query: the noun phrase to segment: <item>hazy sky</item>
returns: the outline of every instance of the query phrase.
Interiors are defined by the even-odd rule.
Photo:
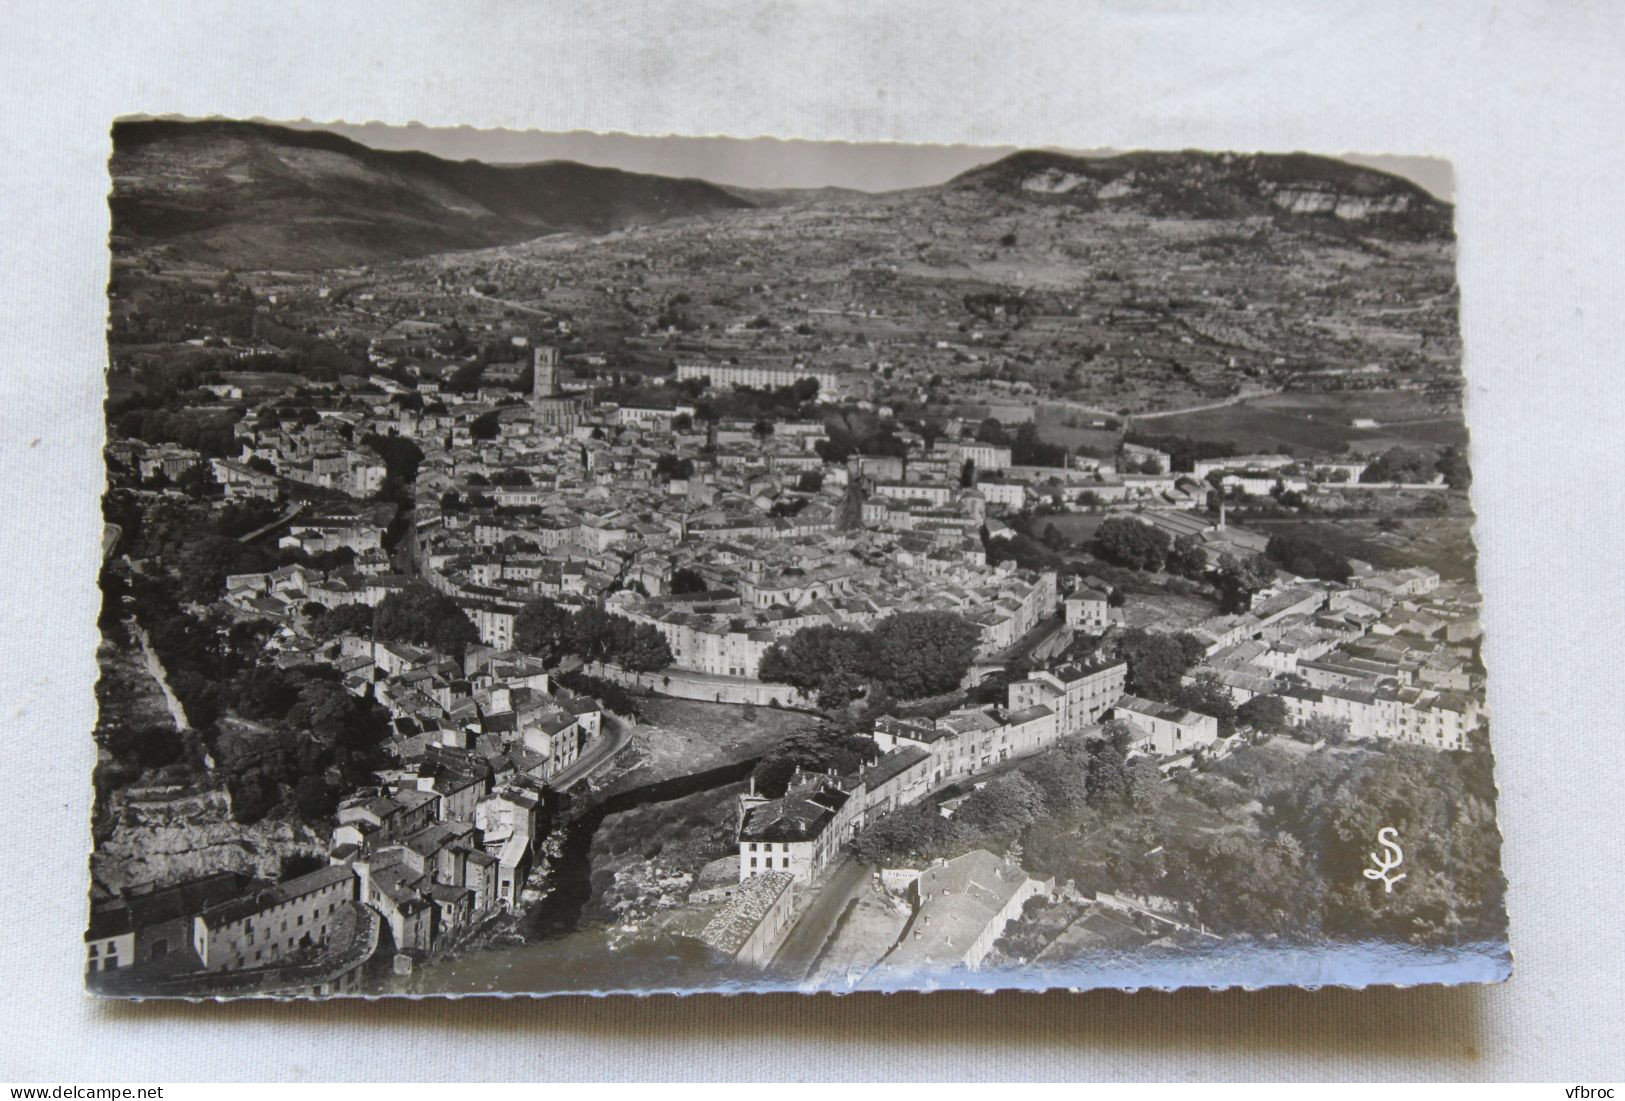
[[[977,165],[987,163],[1016,150],[1011,146],[918,145],[704,137],[651,137],[578,131],[565,133],[364,124],[294,122],[283,125],[333,131],[375,148],[420,150],[451,159],[475,159],[491,163],[567,160],[670,176],[690,176],[736,186],[774,188],[834,186],[877,191],[936,184]],[[1348,154],[1343,159],[1406,176],[1442,199],[1453,199],[1453,175],[1449,162],[1432,158]],[[1107,150],[1066,150],[1085,155],[1107,155]]]

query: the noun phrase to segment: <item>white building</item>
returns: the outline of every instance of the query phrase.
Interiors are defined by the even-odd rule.
[[[1114,718],[1125,721],[1136,733],[1136,739],[1131,748],[1140,752],[1166,756],[1186,752],[1211,745],[1218,739],[1217,718],[1168,704],[1124,694],[1114,705]]]

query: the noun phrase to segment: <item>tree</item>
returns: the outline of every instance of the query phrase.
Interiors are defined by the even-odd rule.
[[[1087,766],[1090,753],[1089,742],[1075,736],[1062,739],[1049,751],[1037,754],[1024,769],[1024,773],[1041,791],[1045,805],[1051,815],[1058,815],[1077,810],[1087,805],[1088,799]]]
[[[1196,677],[1193,683],[1182,684],[1169,702],[1193,711],[1213,717],[1217,720],[1219,737],[1228,738],[1235,733],[1237,710],[1228,689],[1211,674],[1204,673]]]
[[[325,614],[312,628],[320,637],[329,638],[344,634],[369,634],[373,621],[373,609],[363,604],[342,604]]]
[[[1302,724],[1301,731],[1303,738],[1312,743],[1325,741],[1334,745],[1341,744],[1348,739],[1352,727],[1347,719],[1316,714],[1311,716]]]
[[[1285,733],[1290,725],[1286,705],[1280,696],[1271,694],[1256,696],[1237,707],[1237,720],[1267,736],[1273,736]]]
[[[1159,700],[1169,700],[1178,692],[1184,672],[1205,655],[1205,647],[1199,639],[1186,633],[1172,634],[1153,633],[1142,628],[1130,628],[1119,637],[1118,651],[1128,664],[1127,684],[1131,692]]]
[[[458,393],[467,394],[475,392],[479,387],[486,365],[478,362],[459,365],[446,380],[446,388]]]
[[[1088,740],[1085,771],[1088,800],[1091,805],[1105,804],[1120,800],[1129,795],[1132,787],[1132,777],[1128,767],[1126,749],[1133,737],[1123,723],[1114,720],[1103,728],[1103,737]]]
[[[167,721],[133,726],[118,722],[105,725],[96,733],[99,743],[114,759],[144,769],[160,768],[181,758],[185,748],[183,736]]]
[[[593,605],[570,611],[546,598],[539,598],[524,606],[515,618],[514,646],[540,657],[546,664],[556,664],[569,654],[577,654],[587,661],[612,662],[631,672],[652,672],[669,667],[674,659],[664,636],[655,626],[613,614]]]
[[[670,584],[670,589],[673,594],[683,595],[707,592],[709,586],[702,575],[693,569],[686,567],[681,567],[673,571]]]
[[[539,598],[524,605],[515,617],[513,638],[515,647],[538,657],[549,666],[557,665],[567,656],[573,635],[573,612],[546,598]]]
[[[211,465],[206,462],[200,462],[187,467],[176,479],[175,486],[189,496],[202,499],[223,496],[223,488],[215,478]]]
[[[1200,579],[1207,571],[1207,558],[1200,541],[1195,535],[1185,534],[1174,539],[1165,567],[1168,572],[1192,579]]]
[[[673,664],[674,658],[664,635],[654,625],[634,622],[621,617],[614,617],[618,622],[613,652],[616,663],[632,673],[648,673],[667,668]]]
[[[1446,483],[1451,489],[1464,490],[1471,486],[1471,471],[1463,450],[1455,445],[1450,445],[1440,450],[1436,465],[1437,472],[1444,477]]]
[[[328,823],[337,808],[339,792],[320,774],[308,774],[299,779],[293,790],[293,805],[301,820],[313,825]]]
[[[919,862],[954,853],[959,834],[955,821],[943,817],[934,805],[918,801],[893,813],[881,816],[858,834],[853,842],[853,852],[861,862],[880,867],[906,865],[919,866]]]
[[[415,582],[389,595],[377,608],[374,633],[382,640],[404,642],[422,646],[460,658],[466,647],[479,641],[478,631],[454,598],[439,592],[422,582]]]
[[[968,796],[955,813],[955,821],[961,830],[974,831],[985,838],[996,839],[999,848],[1006,848],[1036,819],[1046,813],[1047,807],[1043,789],[1022,773],[1018,772],[991,781]]]
[[[759,663],[758,675],[761,680],[788,684],[804,692],[820,692],[831,679],[842,678],[841,685],[850,685],[850,678],[865,679],[872,674],[877,664],[875,643],[869,632],[830,625],[816,625],[801,629],[766,649]]]
[[[814,726],[801,728],[786,736],[776,749],[759,763],[753,773],[757,780],[758,791],[770,798],[781,797],[795,769],[818,773],[833,771],[837,775],[851,775],[880,756],[878,748],[871,738],[855,735],[831,723],[820,723]]]
[[[1097,530],[1092,545],[1093,552],[1105,561],[1136,570],[1154,571],[1162,568],[1172,543],[1166,532],[1134,519],[1125,517],[1113,517],[1105,520]]]
[[[473,439],[483,441],[495,440],[501,433],[501,424],[499,414],[493,410],[481,414],[474,419],[470,425],[470,435]]]
[[[1270,561],[1262,556],[1253,554],[1240,557],[1226,554],[1221,556],[1216,576],[1216,582],[1220,597],[1221,610],[1228,614],[1236,614],[1250,610],[1255,594],[1274,580],[1276,569]]]
[[[873,630],[875,649],[875,677],[894,697],[910,699],[945,693],[958,687],[976,654],[982,636],[978,627],[953,613],[929,611],[896,613],[882,620]]]
[[[806,493],[818,493],[823,487],[824,477],[821,471],[813,470],[803,471],[799,476],[796,484],[799,491]]]
[[[845,707],[854,700],[864,696],[867,690],[868,679],[861,674],[849,672],[836,672],[825,678],[819,687],[815,699],[817,706],[824,711],[833,711]]]
[[[1302,934],[1316,925],[1320,887],[1296,838],[1276,832],[1263,838],[1199,831],[1177,831],[1165,841],[1163,891],[1180,903],[1187,917],[1217,932],[1256,936],[1272,934]]]
[[[694,463],[692,459],[686,457],[680,458],[673,454],[660,455],[656,462],[655,470],[657,475],[668,480],[675,479],[681,480],[689,478],[694,472]]]
[[[1266,547],[1265,555],[1284,569],[1301,577],[1315,578],[1343,583],[1352,575],[1352,566],[1348,559],[1309,534],[1288,532],[1272,536]]]
[[[233,711],[245,718],[256,720],[274,720],[283,718],[299,699],[299,685],[293,677],[274,666],[257,666],[243,673],[233,685],[230,703]]]
[[[412,483],[415,479],[418,467],[424,456],[422,449],[413,441],[404,437],[384,436],[374,433],[367,433],[361,439],[362,444],[380,456],[388,473],[403,483]]]
[[[966,458],[962,464],[959,474],[959,481],[962,488],[972,488],[976,485],[977,473],[974,458]]]
[[[1432,481],[1439,471],[1437,460],[1431,458],[1424,452],[1398,447],[1394,447],[1382,453],[1370,462],[1360,476],[1361,483],[1424,483]]]
[[[1499,834],[1494,825],[1493,787],[1486,786],[1476,754],[1440,753],[1415,746],[1395,745],[1382,754],[1348,756],[1353,765],[1323,769],[1305,781],[1289,785],[1271,803],[1272,818],[1316,856],[1319,877],[1324,883],[1324,924],[1327,932],[1342,938],[1449,944],[1504,938],[1504,883],[1499,864]],[[1384,827],[1392,827],[1404,850],[1406,879],[1392,892],[1362,875]]]

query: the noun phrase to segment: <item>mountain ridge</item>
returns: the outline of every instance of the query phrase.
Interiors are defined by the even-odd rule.
[[[376,150],[334,133],[228,120],[140,120],[114,124],[112,157],[114,237],[147,244],[170,244],[184,256],[254,267],[333,267],[505,244],[566,231],[598,233],[673,218],[750,208],[749,200],[706,181],[648,175],[563,161],[498,166],[474,160],[451,161],[420,151]]]
[[[1269,216],[1301,221],[1315,219],[1370,231],[1437,238],[1453,237],[1453,205],[1432,195],[1424,187],[1395,174],[1314,153],[1244,154],[1197,151],[1133,151],[1102,157],[1086,157],[1046,150],[1022,150],[955,176],[942,187],[951,191],[988,191],[1043,202],[1058,202],[1085,210],[1136,209],[1155,215],[1209,218]]]
[[[564,232],[596,234],[675,219],[791,205],[858,206],[910,196],[993,196],[1006,203],[1067,206],[1083,212],[1133,211],[1155,217],[1210,219],[1269,217],[1290,227],[1361,234],[1445,239],[1453,236],[1453,207],[1414,183],[1387,172],[1319,155],[1140,151],[1087,157],[1045,150],[1020,150],[931,186],[871,194],[843,188],[748,188],[553,160],[511,165],[447,159],[419,150],[377,150],[336,133],[245,121],[144,119],[118,121],[113,128],[111,207],[115,248],[167,246],[173,256],[229,267],[309,269],[352,266],[512,244]]]

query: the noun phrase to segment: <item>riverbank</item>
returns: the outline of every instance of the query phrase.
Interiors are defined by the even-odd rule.
[[[596,920],[587,912],[594,895],[594,838],[606,818],[703,794],[711,794],[747,779],[759,759],[751,757],[688,775],[678,776],[596,797],[581,797],[547,843],[549,853],[542,875],[545,885],[538,900],[515,918],[511,933],[524,937],[522,943],[492,946],[421,965],[401,985],[402,994],[453,993],[678,989],[718,982],[718,963],[699,942],[653,930],[627,930],[624,922]]]

